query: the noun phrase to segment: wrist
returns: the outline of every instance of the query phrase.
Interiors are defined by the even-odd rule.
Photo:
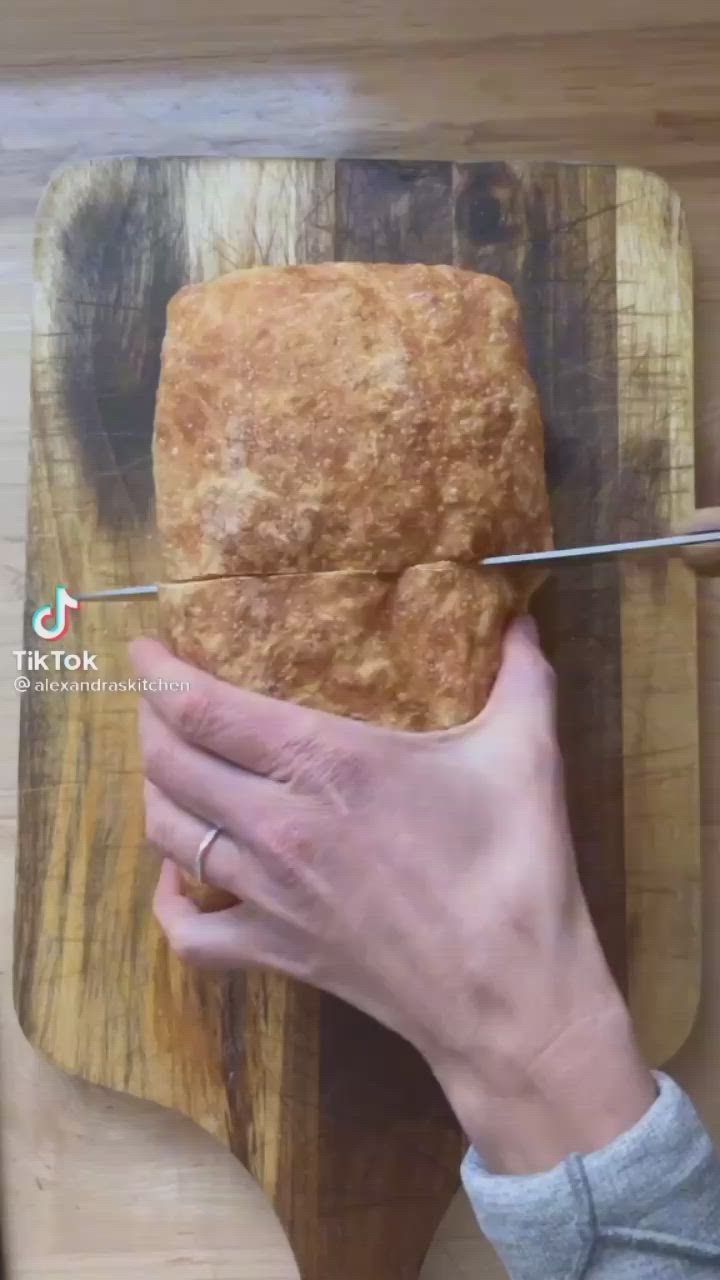
[[[523,1070],[520,1086],[505,1094],[472,1087],[467,1074],[447,1078],[446,1092],[471,1142],[494,1173],[533,1174],[551,1169],[573,1153],[587,1154],[601,1149],[634,1126],[651,1107],[657,1095],[654,1080],[641,1055],[629,1025],[623,1026],[623,1014],[591,1015],[566,1031],[553,1046],[552,1061],[538,1061]]]
[[[532,1174],[550,1169],[575,1152],[583,1154],[599,1150],[633,1127],[651,1107],[657,1094],[654,1079],[639,1050],[629,1013],[611,976],[593,932],[595,952],[578,959],[570,983],[583,974],[560,1019],[553,1009],[532,1008],[526,1020],[517,1016],[502,1035],[500,1028],[490,1043],[485,1026],[476,1044],[470,1036],[460,1054],[441,1055],[431,1065],[470,1141],[493,1173]],[[547,1032],[524,1041],[525,1022],[545,1025]],[[566,980],[564,973],[553,988]]]

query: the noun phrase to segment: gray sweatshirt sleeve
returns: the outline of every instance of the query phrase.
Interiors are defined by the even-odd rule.
[[[487,1171],[477,1153],[471,1149],[463,1162],[462,1180],[479,1223],[514,1280],[703,1280],[720,1277],[720,1158],[687,1095],[667,1076],[657,1073],[658,1097],[651,1109],[636,1126],[604,1149],[586,1156],[573,1155],[549,1172],[527,1177],[493,1175]]]

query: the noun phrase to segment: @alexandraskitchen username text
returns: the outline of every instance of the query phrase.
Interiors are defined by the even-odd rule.
[[[190,691],[190,682],[182,680],[166,680],[162,678],[149,679],[132,677],[121,680],[111,680],[98,677],[92,680],[57,679],[49,676],[34,679],[26,674],[15,677],[14,686],[19,693],[30,691],[52,693],[120,693],[175,692],[184,693]]]

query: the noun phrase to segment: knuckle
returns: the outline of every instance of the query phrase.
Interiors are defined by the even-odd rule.
[[[307,710],[299,725],[297,720],[288,721],[287,732],[282,732],[281,739],[274,752],[272,772],[277,781],[289,782],[295,780],[300,772],[307,771],[314,757],[321,739],[322,730],[320,716],[312,710]]]
[[[273,813],[261,825],[260,831],[261,841],[275,859],[280,860],[293,860],[302,854],[304,844],[304,840],[300,825],[296,818],[280,813]]]
[[[165,802],[154,798],[146,807],[145,822],[145,829],[146,839],[165,854],[173,854],[181,846],[176,825],[172,813]]]
[[[146,838],[152,843],[165,851],[169,851],[169,834],[165,817],[160,806],[154,798],[146,799],[145,814],[145,830]]]
[[[190,692],[183,695],[177,704],[175,721],[179,732],[184,738],[192,740],[205,740],[212,737],[218,726],[218,710],[213,698],[203,692]]]
[[[313,860],[310,833],[301,815],[285,813],[281,810],[268,816],[259,828],[259,841],[268,858],[268,872],[273,882],[286,890],[300,891],[305,882]]]
[[[354,744],[349,747],[342,743],[328,738],[326,731],[322,737],[306,733],[287,741],[283,747],[275,775],[292,788],[307,790],[327,797],[331,802],[365,794],[371,782],[372,769],[370,759]]]
[[[320,771],[319,781],[322,785],[335,787],[347,795],[358,795],[365,792],[370,780],[371,771],[368,759],[356,749],[347,750],[330,747]]]
[[[151,781],[161,783],[165,780],[174,776],[177,764],[177,752],[174,744],[163,737],[156,737],[146,741],[143,745],[143,754],[146,776]]]

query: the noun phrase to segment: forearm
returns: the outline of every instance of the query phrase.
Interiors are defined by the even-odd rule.
[[[556,970],[555,981],[546,988],[547,998],[528,1018],[548,1027],[547,1041],[538,1052],[523,1053],[514,1042],[515,1024],[510,1020],[502,1041],[503,1071],[488,1065],[487,1050],[474,1054],[472,1029],[461,1052],[445,1052],[434,1065],[437,1074],[473,1146],[463,1166],[463,1180],[480,1225],[501,1256],[513,1280],[535,1280],[542,1275],[557,1280],[691,1279],[720,1274],[720,1161],[688,1098],[665,1076],[654,1077],[640,1055],[627,1009],[608,971],[588,915],[581,909],[569,931],[568,964]],[[561,1034],[551,1035],[558,1009],[563,1011]]]

